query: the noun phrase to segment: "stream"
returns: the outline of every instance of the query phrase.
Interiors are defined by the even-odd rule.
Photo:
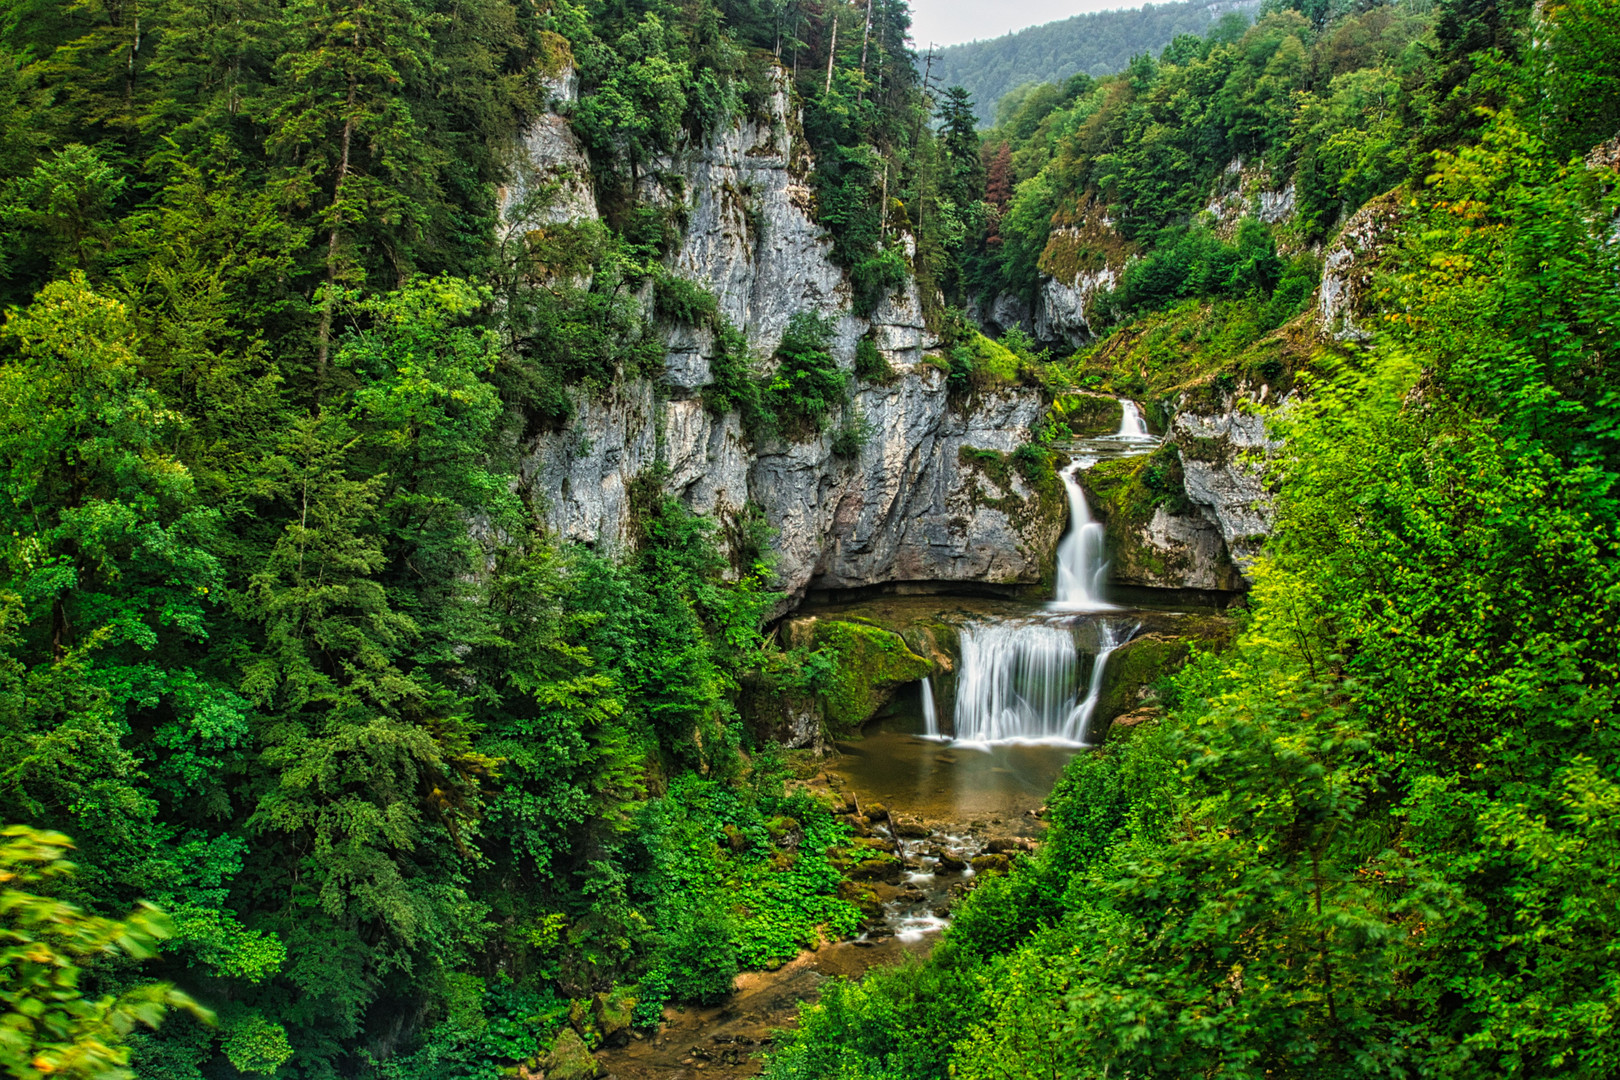
[[[1045,604],[906,596],[879,604],[885,614],[949,609],[960,624],[954,703],[947,703],[928,678],[903,690],[857,740],[841,741],[811,783],[843,799],[856,832],[882,841],[901,861],[889,879],[862,883],[876,902],[868,905],[866,931],[854,940],[826,944],[774,971],[739,975],[733,996],[711,1008],[670,1008],[658,1034],[598,1055],[619,1080],[677,1077],[743,1077],[758,1074],[773,1031],[792,1026],[801,1002],[813,1000],[828,977],[858,977],[870,968],[928,952],[958,902],[982,871],[1004,869],[1012,856],[1036,848],[1045,829],[1044,802],[1069,760],[1086,748],[1106,658],[1141,628],[1141,613],[1109,603],[1103,592],[1108,570],[1102,524],[1093,519],[1076,475],[1101,460],[1150,452],[1156,445],[1135,402],[1123,401],[1120,431],[1060,447],[1071,459],[1060,473],[1068,496],[1070,523],[1058,547],[1055,597]]]

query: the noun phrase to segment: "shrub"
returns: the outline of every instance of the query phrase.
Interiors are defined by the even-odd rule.
[[[897,374],[877,346],[875,341],[869,333],[859,340],[856,347],[854,370],[856,377],[861,380],[882,385],[887,385],[893,382]]]
[[[761,422],[763,406],[760,381],[754,373],[750,349],[745,335],[728,321],[721,318],[715,334],[714,348],[710,360],[710,382],[702,390],[703,401],[710,413],[718,417],[735,410],[741,414],[745,428],[757,427]]]
[[[800,312],[793,316],[777,350],[779,365],[765,392],[764,407],[780,433],[791,439],[804,439],[824,431],[832,407],[845,400],[849,376],[839,368],[828,349],[833,331],[831,318],[810,312]]]
[[[718,317],[718,301],[714,294],[700,284],[666,273],[657,279],[654,290],[654,309],[658,318],[672,322],[705,327],[714,325]]]
[[[850,274],[855,312],[863,317],[871,314],[893,291],[904,285],[909,275],[909,268],[904,257],[891,247],[855,264]]]
[[[870,439],[873,428],[870,422],[858,408],[851,404],[845,411],[843,422],[833,438],[830,448],[835,455],[847,457],[857,456]]]

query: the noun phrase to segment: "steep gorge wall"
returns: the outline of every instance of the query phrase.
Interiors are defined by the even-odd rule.
[[[1038,582],[1065,523],[1062,510],[1010,469],[987,474],[964,449],[1010,454],[1023,444],[1047,406],[1038,390],[1012,387],[965,402],[951,398],[941,369],[927,361],[937,342],[926,329],[914,283],[889,298],[867,319],[852,314],[849,285],[812,215],[814,199],[806,183],[807,157],[783,86],[759,116],[744,117],[648,170],[639,195],[654,202],[683,201],[687,228],[668,263],[672,271],[713,291],[725,316],[745,332],[757,357],[769,357],[794,313],[807,310],[833,317],[835,329],[831,350],[841,367],[852,370],[857,342],[869,333],[896,374],[886,385],[860,383],[852,400],[869,433],[857,453],[836,454],[831,431],[802,442],[750,439],[736,413],[716,417],[701,400],[715,350],[709,332],[681,326],[667,328],[665,368],[658,379],[631,381],[604,395],[576,394],[574,418],[565,430],[535,437],[523,450],[520,475],[555,532],[564,539],[616,549],[630,535],[632,483],[661,473],[663,488],[696,512],[731,520],[752,508],[775,533],[777,586],[796,596],[813,587],[846,588],[910,581]],[[554,183],[565,196],[550,221],[593,219],[598,211],[588,189],[589,161],[564,120],[577,83],[567,73],[554,84],[555,112],[539,120],[523,143],[526,190]],[[518,205],[522,192],[514,189],[502,206]]]
[[[1365,344],[1373,314],[1372,276],[1400,227],[1400,202],[1392,193],[1372,200],[1347,220],[1323,253],[1323,276],[1307,313],[1230,360],[1231,369],[1180,387],[1164,403],[1169,414],[1164,450],[1132,472],[1104,465],[1084,478],[1105,522],[1112,561],[1109,578],[1120,585],[1225,591],[1247,588],[1247,568],[1272,527],[1272,494],[1266,472],[1283,445],[1268,428],[1268,419],[1297,399],[1292,376],[1282,372],[1322,348],[1342,348]],[[1243,217],[1251,214],[1270,225],[1285,222],[1294,211],[1294,185],[1234,160],[1219,180],[1206,210],[1217,232],[1229,236]],[[1275,365],[1282,383],[1273,385],[1256,373],[1256,360],[1292,352],[1290,363]],[[1161,470],[1149,482],[1147,469]]]

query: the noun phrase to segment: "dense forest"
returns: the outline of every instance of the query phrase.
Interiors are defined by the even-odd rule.
[[[9,1076],[295,1076],[478,1077],[546,1051],[578,1001],[655,1020],[664,1001],[723,995],[739,967],[776,962],[856,921],[824,852],[841,834],[827,808],[784,793],[782,767],[743,732],[734,701],[743,671],[814,675],[760,635],[773,595],[759,549],[643,486],[633,550],[601,553],[555,542],[513,481],[520,440],[566,420],[573,391],[607,388],[663,360],[653,320],[706,299],[664,271],[674,212],[636,198],[636,172],[773,93],[778,63],[797,73],[820,203],[854,279],[881,291],[906,265],[878,243],[881,184],[906,191],[922,113],[900,0],[854,5],[385,0],[122,4],[17,0],[0,19],[0,341],[3,574],[0,590],[0,804],[5,814],[0,1067]],[[570,68],[584,91],[570,122],[590,151],[605,222],[568,233],[504,235],[496,211],[514,140]],[[728,384],[761,423],[802,423],[842,386],[812,322],[784,346],[814,379],[792,393],[742,368]]]
[[[1009,94],[1046,83],[1060,83],[1076,73],[1100,78],[1123,70],[1135,55],[1156,54],[1180,34],[1203,36],[1214,22],[1229,12],[1253,13],[1257,1],[1230,3],[1223,0],[1181,0],[1169,3],[1144,5],[1140,8],[1084,14],[1006,34],[1002,37],[941,48],[934,53],[932,73],[942,86],[963,86],[976,103],[980,122],[992,122]],[[928,42],[918,42],[919,49],[927,49]]]
[[[693,515],[650,474],[632,490],[635,541],[624,549],[562,543],[517,476],[524,441],[566,425],[583,397],[641,379],[663,362],[663,329],[702,323],[718,342],[705,407],[740,417],[750,439],[820,434],[845,414],[850,385],[893,378],[870,347],[841,363],[828,325],[796,317],[772,357],[754,357],[711,294],[673,274],[680,207],[647,196],[672,152],[757,114],[780,87],[812,152],[806,182],[855,309],[869,312],[914,279],[940,350],[933,362],[963,398],[991,381],[1076,385],[1147,399],[1160,413],[1190,387],[1296,386],[1295,407],[1277,415],[1277,522],[1254,576],[1241,635],[1158,684],[1159,716],[1076,758],[1052,796],[1050,840],[1004,875],[984,875],[928,961],[832,985],[767,1066],[774,1077],[1610,1076],[1620,1044],[1620,5],[1596,0],[1268,4],[1134,55],[1116,76],[1086,72],[1018,94],[980,131],[974,93],[929,94],[909,45],[905,0],[157,0],[152,4],[7,0],[0,21],[0,1066],[12,1077],[556,1077],[595,1075],[591,1051],[608,1031],[656,1027],[664,1005],[721,1000],[737,975],[856,931],[862,913],[840,890],[851,823],[793,781],[793,763],[744,721],[744,684],[826,694],[838,657],[778,640],[768,524]],[[577,76],[567,121],[587,150],[602,221],[515,231],[502,223],[514,142]],[[1365,206],[1394,222],[1365,340],[1337,340],[1307,330],[1326,245]],[[1117,280],[1096,297],[1099,339],[1072,356],[1018,329],[988,343],[969,322],[973,301],[1032,295],[1050,278],[1117,266]],[[1232,162],[1295,194],[1295,213],[1271,222],[1205,211]],[[1164,499],[1175,469],[1156,460],[1139,481]],[[505,221],[559,198],[543,186]]]

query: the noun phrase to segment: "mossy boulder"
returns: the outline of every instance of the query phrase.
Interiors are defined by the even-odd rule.
[[[1051,409],[1053,419],[1063,423],[1074,437],[1080,438],[1111,435],[1119,431],[1123,418],[1123,407],[1118,399],[1110,396],[1085,393],[1062,394],[1054,399]]]
[[[1188,638],[1148,633],[1117,649],[1109,656],[1102,673],[1102,686],[1092,720],[1095,740],[1097,728],[1112,721],[1114,717],[1130,712],[1140,707],[1146,690],[1157,680],[1174,672],[1184,665],[1191,653],[1191,642]]]
[[[930,661],[912,651],[899,634],[864,621],[818,618],[815,622],[812,641],[837,659],[830,683],[822,692],[825,716],[829,729],[835,734],[853,734],[884,706],[899,687],[915,682],[930,674],[934,667]]]
[[[773,743],[792,749],[807,749],[820,753],[823,745],[823,706],[815,694],[794,685],[785,672],[757,671],[743,677],[738,705],[740,713],[760,742]]]
[[[571,1028],[564,1028],[557,1038],[551,1050],[542,1060],[542,1068],[548,1080],[593,1080],[600,1072],[600,1063],[592,1054],[580,1036]]]
[[[1011,863],[1011,858],[1008,854],[1000,853],[987,853],[976,856],[972,861],[972,866],[976,874],[992,874],[1007,873]]]
[[[863,859],[850,868],[847,875],[850,880],[857,882],[881,882],[897,883],[903,875],[903,865],[888,853],[876,852],[869,858]]]
[[[616,988],[612,993],[599,992],[592,998],[590,1014],[603,1045],[614,1047],[625,1045],[629,1040],[634,1011],[638,999]]]

